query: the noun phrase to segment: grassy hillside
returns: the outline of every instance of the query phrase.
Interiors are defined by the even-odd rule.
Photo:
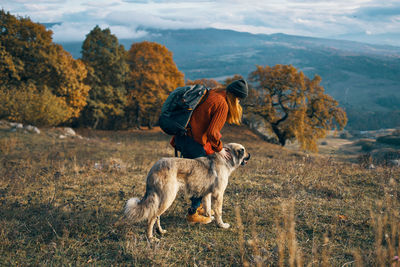
[[[57,129],[42,129],[42,134],[36,135],[0,129],[0,265],[174,265],[220,266],[233,265],[274,265],[296,263],[311,266],[362,266],[388,266],[394,257],[398,255],[400,170],[384,167],[368,170],[357,164],[337,160],[335,156],[309,155],[265,143],[245,128],[228,127],[223,130],[223,142],[241,142],[253,156],[248,165],[235,171],[231,177],[224,199],[224,219],[233,226],[227,230],[217,228],[215,224],[190,226],[184,221],[189,201],[181,194],[161,219],[163,227],[168,231],[159,243],[149,243],[145,237],[145,223],[131,224],[123,220],[122,209],[127,198],[144,195],[146,173],[159,158],[173,155],[168,143],[169,137],[156,130],[112,132],[80,130],[79,134],[85,138],[60,138]]]

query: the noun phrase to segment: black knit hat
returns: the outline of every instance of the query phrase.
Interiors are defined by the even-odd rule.
[[[227,86],[226,90],[234,95],[239,98],[246,98],[248,94],[248,87],[247,82],[243,79],[238,80],[234,81]]]

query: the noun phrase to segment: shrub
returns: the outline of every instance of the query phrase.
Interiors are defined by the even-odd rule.
[[[374,147],[374,144],[369,142],[365,142],[367,143],[363,143],[361,146],[361,150],[367,152],[372,151]]]
[[[400,146],[400,136],[392,135],[388,135],[386,136],[382,136],[377,138],[377,142],[391,145]]]
[[[343,131],[340,135],[339,137],[343,139],[349,139],[353,138],[352,134],[351,133],[347,131]]]
[[[391,148],[381,148],[383,149],[378,149],[371,152],[371,157],[372,155],[373,161],[377,164],[388,164],[393,160],[400,159],[400,150],[396,150]]]
[[[58,97],[51,93],[46,87],[39,91],[34,85],[30,84],[21,88],[13,88],[10,90],[5,90],[4,88],[0,88],[0,118],[6,118],[7,120],[20,122],[37,125],[57,125],[69,119],[71,115],[71,111],[64,99]]]
[[[365,152],[369,152],[373,150],[375,145],[375,142],[371,140],[366,139],[362,139],[357,142],[356,143],[355,145],[361,146],[361,150]]]
[[[392,135],[395,136],[400,136],[400,129],[395,129],[397,130],[393,131]]]

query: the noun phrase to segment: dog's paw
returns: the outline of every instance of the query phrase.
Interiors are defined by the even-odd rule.
[[[168,230],[162,229],[160,230],[158,230],[161,235],[162,233],[162,235],[168,232],[166,231]]]
[[[226,223],[221,223],[223,224],[218,224],[219,227],[222,228],[226,229],[230,227],[230,224]]]

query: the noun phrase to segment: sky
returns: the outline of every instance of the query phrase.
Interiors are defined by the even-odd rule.
[[[121,39],[131,39],[143,37],[147,34],[146,28],[175,29],[187,29],[210,28],[229,29],[244,32],[269,34],[276,33],[326,38],[342,39],[381,44],[400,46],[400,0],[247,0],[230,0],[210,1],[195,0],[191,1],[169,0],[93,0],[89,1],[67,0],[0,0],[0,7],[14,15],[29,17],[35,22],[46,23],[59,23],[51,27],[55,42],[82,41],[90,30],[97,25],[103,28],[110,28],[111,32]]]

